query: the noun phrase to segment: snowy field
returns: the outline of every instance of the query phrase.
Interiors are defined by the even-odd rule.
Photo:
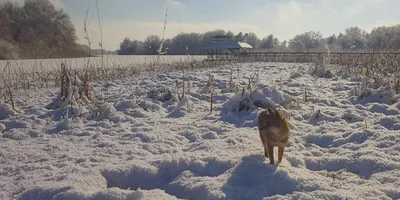
[[[0,104],[0,129],[5,129],[0,139],[0,199],[38,200],[47,199],[71,200],[179,199],[384,199],[400,199],[400,103],[389,103],[395,94],[391,91],[383,88],[375,90],[361,87],[361,77],[317,78],[309,75],[307,64],[251,63],[185,72],[185,78],[191,85],[185,87],[186,93],[181,102],[176,102],[175,81],[182,83],[182,72],[173,72],[152,77],[142,77],[95,84],[95,91],[101,91],[103,103],[98,106],[101,113],[96,115],[93,108],[78,107],[70,109],[48,110],[43,108],[56,97],[58,90],[36,92],[16,100],[18,108],[25,113],[15,113],[8,105]],[[265,157],[257,128],[257,116],[262,110],[250,102],[260,102],[272,106],[282,104],[281,110],[289,119],[291,126],[291,134],[281,165],[271,165]],[[210,72],[213,76],[214,100],[214,110],[210,115],[210,88],[206,88]],[[155,89],[161,90],[165,86],[171,87],[172,97],[167,101],[168,93],[148,92]],[[248,97],[250,109],[237,112],[240,102]],[[239,92],[235,93],[229,83],[232,66],[234,70],[232,83],[240,86]],[[357,97],[367,90],[370,94],[361,99]],[[79,117],[62,119],[71,115],[71,111]],[[251,77],[254,82],[248,90],[248,84]],[[242,97],[242,87],[246,89]]]
[[[101,56],[93,57],[90,58],[90,65],[95,66],[101,66],[104,61],[104,66],[127,66],[135,64],[137,65],[157,62],[158,63],[166,63],[185,62],[189,59],[193,61],[200,61],[206,59],[207,56],[190,56],[190,59],[188,56],[176,55],[178,56],[170,55],[153,56],[151,55],[104,55],[104,56],[102,61]],[[10,67],[16,69],[20,70],[20,68],[30,71],[33,69],[41,71],[46,70],[53,70],[60,67],[61,63],[63,62],[69,67],[73,68],[77,68],[86,66],[88,58],[63,58],[61,59],[28,59],[14,60],[10,61]],[[8,61],[6,60],[0,60],[0,71],[2,72]]]

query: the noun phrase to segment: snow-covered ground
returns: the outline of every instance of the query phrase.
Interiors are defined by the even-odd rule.
[[[304,64],[254,63],[219,67],[214,69],[185,72],[185,78],[190,84],[182,101],[175,102],[175,80],[182,84],[182,72],[173,72],[152,77],[141,77],[94,85],[97,92],[108,103],[99,105],[100,114],[94,112],[95,108],[83,108],[48,110],[44,108],[57,94],[58,89],[37,92],[16,100],[18,108],[25,113],[17,113],[5,104],[0,104],[0,129],[6,129],[0,138],[0,199],[38,200],[43,199],[61,199],[65,200],[94,199],[120,200],[127,199],[316,199],[400,199],[400,103],[387,103],[394,94],[388,90],[374,91],[362,100],[349,94],[359,95],[361,79],[357,77],[316,78],[307,73],[308,66]],[[291,134],[281,165],[271,165],[265,157],[257,128],[257,117],[261,110],[250,103],[257,100],[269,105],[284,104],[281,110],[289,119],[291,126]],[[156,92],[149,91],[167,86],[171,88],[173,98],[164,102],[152,99],[166,97]],[[210,95],[205,87],[209,79],[209,73],[213,74],[214,108],[210,115]],[[221,90],[234,91],[229,86],[230,70],[233,66],[233,82],[241,86],[238,93],[222,93]],[[248,97],[250,109],[238,112],[238,102]],[[251,77],[256,81],[248,93],[247,86]],[[80,115],[73,119],[64,117],[72,114]],[[296,102],[285,104],[295,98]],[[307,102],[304,96],[307,87]]]
[[[198,55],[187,57],[189,56],[173,55],[110,55],[104,55],[102,60],[101,56],[93,57],[90,58],[90,65],[98,67],[101,66],[103,61],[104,66],[110,67],[115,66],[123,66],[138,65],[152,63],[164,63],[187,62],[190,58],[190,61],[200,61],[205,59],[208,57],[205,55]],[[9,61],[10,68],[18,71],[41,71],[58,69],[63,62],[69,67],[76,69],[83,68],[87,66],[87,62],[88,58],[61,58],[59,59],[29,59],[11,60],[13,61],[5,60],[0,60],[0,71],[2,72]]]

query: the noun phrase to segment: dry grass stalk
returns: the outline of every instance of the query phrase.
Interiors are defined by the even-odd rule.
[[[6,71],[9,67],[10,63],[8,61],[3,71],[2,75],[2,79],[3,79],[6,91],[8,93],[12,107],[13,110],[16,111],[13,97],[12,90],[9,84],[8,84],[4,75]],[[8,77],[10,77],[10,73],[9,71]]]
[[[183,99],[185,95],[185,77],[184,70],[182,70],[183,74],[183,81],[182,85],[183,83],[182,90],[182,94],[181,99]]]
[[[308,102],[308,88],[306,87],[304,87],[304,102]]]
[[[214,90],[212,87],[210,97],[210,113],[214,112],[213,111],[213,98]]]
[[[178,98],[180,101],[180,95],[179,86],[179,82],[177,79],[175,82],[175,91]]]
[[[89,79],[88,72],[87,69],[84,75],[83,88],[84,95],[90,100],[91,100],[91,98],[89,94]]]
[[[231,71],[230,73],[229,86],[232,88],[236,87],[235,86],[233,82],[233,71],[234,70],[230,69]]]
[[[88,81],[80,82],[77,70],[74,70],[74,77],[71,78],[70,73],[64,63],[61,64],[60,79],[60,92],[57,99],[53,101],[53,102],[46,106],[46,108],[51,109],[55,109],[66,106],[70,105],[71,107],[74,105],[78,105],[78,101],[82,103],[87,104],[89,99],[89,90]],[[88,79],[87,77],[84,79]]]

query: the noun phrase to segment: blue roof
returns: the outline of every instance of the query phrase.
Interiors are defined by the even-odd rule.
[[[204,48],[209,49],[249,49],[253,48],[252,46],[247,43],[241,42],[231,42],[229,43],[210,43]]]

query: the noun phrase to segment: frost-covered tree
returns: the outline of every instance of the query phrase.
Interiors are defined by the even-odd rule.
[[[269,49],[274,49],[278,51],[284,51],[291,50],[298,51],[323,50],[327,44],[329,49],[335,52],[339,51],[360,50],[400,50],[400,25],[385,27],[385,26],[374,28],[370,34],[356,26],[346,28],[343,33],[335,34],[324,38],[320,32],[309,31],[295,36],[291,39],[287,41],[285,40],[281,42],[271,34],[260,40],[255,33],[247,33],[243,32],[235,33],[219,29],[202,33],[185,33],[181,32],[171,39],[166,39],[163,44],[163,48],[168,48],[168,54],[173,55],[186,55],[187,53],[194,55],[205,54],[204,48],[210,41],[213,36],[231,36],[234,41],[246,42],[253,46],[256,50]],[[124,40],[121,44],[119,54],[152,54],[156,51],[152,48],[148,49],[149,43],[157,47],[158,36],[150,35],[144,42],[135,40],[135,41]]]
[[[256,47],[259,42],[259,40],[256,34],[252,32],[248,33],[246,33],[241,41],[244,42],[245,42],[249,44],[254,48]]]
[[[149,55],[153,55],[157,54],[157,49],[159,49],[161,42],[161,38],[159,36],[155,35],[149,35],[144,42],[145,52],[145,54]]]
[[[184,55],[188,53],[191,55],[204,52],[203,51],[203,47],[201,44],[202,39],[202,35],[198,33],[181,33],[172,38],[172,40],[171,47],[169,47],[171,54],[179,54]]]
[[[137,40],[132,41],[128,38],[126,38],[121,42],[120,47],[120,49],[116,52],[120,55],[132,55],[136,54],[136,55],[140,54],[144,54],[144,44],[141,42]]]
[[[396,25],[392,26],[383,26],[374,28],[369,35],[368,40],[368,44],[369,48],[377,50],[400,50],[400,25]]]
[[[204,48],[211,40],[212,36],[231,36],[233,40],[243,41],[248,43],[254,47],[257,46],[260,41],[254,33],[246,33],[241,35],[241,37],[237,37],[238,34],[234,34],[233,32],[220,29],[215,30],[202,33],[184,33],[182,32],[170,39],[166,39],[163,43],[163,49],[168,48],[168,54],[173,55],[185,55],[188,53],[191,55],[205,54]],[[117,53],[121,55],[126,54],[154,54],[158,48],[161,41],[159,41],[159,36],[154,35],[150,35],[145,41],[132,41],[125,39],[121,42],[120,47]],[[134,45],[139,44],[143,44],[143,48],[137,51],[132,50]],[[157,47],[155,50],[153,46]],[[151,46],[151,48],[148,47]]]
[[[62,10],[56,10],[52,3],[48,0],[25,0],[24,5],[21,7],[14,3],[6,2],[0,4],[0,40],[6,41],[2,44],[13,45],[14,50],[23,58],[63,57],[66,56],[76,56],[82,53],[76,43],[77,38],[75,29],[68,14],[67,14]],[[4,45],[2,47],[4,50]]]
[[[324,43],[322,39],[322,35],[320,32],[316,32],[310,31],[295,36],[292,40],[291,38],[288,43],[289,48],[290,48],[297,51],[308,51],[312,49],[317,49],[323,46],[321,45]]]
[[[62,10],[56,10],[55,8],[49,0],[26,0],[23,8],[24,12],[24,16],[17,40],[20,43],[25,44],[31,47],[43,49],[44,48],[55,52],[74,46],[77,38],[75,29],[68,15]]]
[[[5,2],[0,5],[0,59],[6,59],[17,58],[19,53],[18,50],[18,44],[15,42],[14,37],[18,32],[21,25],[18,23],[20,18],[22,14],[22,9],[18,7],[16,3],[9,2]]]
[[[289,45],[288,44],[287,40],[285,40],[281,42],[280,45],[281,48],[285,48]]]
[[[338,38],[334,41],[337,45],[342,47],[342,49],[347,50],[362,50],[367,48],[367,40],[368,32],[364,31],[357,27],[350,27],[345,30],[345,34],[340,34]]]
[[[18,30],[21,25],[18,23],[20,18],[22,17],[22,10],[16,3],[8,2],[3,2],[5,3],[0,3],[0,38],[7,41],[13,41],[16,34]]]
[[[280,45],[279,40],[276,38],[271,34],[261,40],[258,45],[257,48],[262,49],[269,49],[278,48]]]
[[[328,45],[335,45],[337,40],[337,37],[334,33],[333,35],[328,37],[325,39],[325,43]]]

